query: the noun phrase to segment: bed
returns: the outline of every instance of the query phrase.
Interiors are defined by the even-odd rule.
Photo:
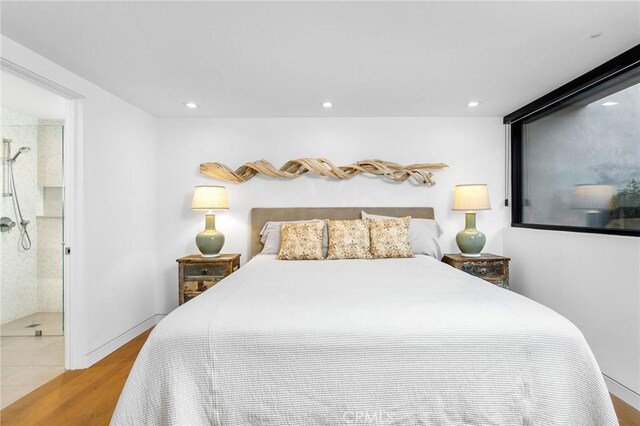
[[[319,218],[357,218],[363,208],[343,209],[253,209],[251,221],[251,261],[205,293],[170,313],[151,333],[130,374],[111,422],[115,425],[337,425],[341,424],[450,425],[614,425],[618,423],[603,378],[591,351],[579,330],[561,315],[533,301],[456,270],[429,256],[401,259],[318,261],[280,261],[269,255],[257,255],[260,249],[259,231],[267,220],[295,220]],[[373,214],[433,218],[432,209],[365,209]]]

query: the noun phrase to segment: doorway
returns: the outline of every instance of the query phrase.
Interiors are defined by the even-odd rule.
[[[0,202],[0,271],[1,280],[0,341],[2,377],[1,407],[5,407],[63,372],[65,368],[64,337],[64,175],[63,161],[66,99],[9,73],[2,72],[2,109],[0,119],[0,135],[2,147],[2,198]]]

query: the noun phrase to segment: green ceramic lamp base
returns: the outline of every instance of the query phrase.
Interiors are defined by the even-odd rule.
[[[456,236],[456,242],[461,252],[461,255],[465,257],[480,257],[482,249],[484,248],[486,242],[486,238],[484,234],[476,229],[476,216],[475,212],[465,212],[465,229],[459,232]]]
[[[223,234],[215,229],[215,214],[210,212],[206,214],[205,219],[206,228],[196,236],[196,244],[202,255],[202,257],[210,258],[211,257],[218,257],[226,239]]]
[[[476,258],[481,257],[481,254],[479,253],[474,254],[464,253],[461,252],[460,255],[464,257]]]

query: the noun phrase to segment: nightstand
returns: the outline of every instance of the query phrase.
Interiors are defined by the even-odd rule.
[[[500,287],[507,289],[509,288],[509,264],[510,258],[495,255],[488,253],[484,253],[477,257],[466,257],[459,254],[448,254],[444,255],[442,262],[449,264],[455,268],[492,283]]]
[[[217,257],[203,257],[200,255],[193,255],[187,256],[177,259],[179,267],[179,287],[178,292],[180,305],[201,294],[221,280],[235,271],[240,267],[240,254],[223,254]]]

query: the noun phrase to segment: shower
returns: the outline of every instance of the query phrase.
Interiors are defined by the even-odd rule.
[[[12,197],[15,216],[18,223],[18,228],[20,231],[19,243],[23,250],[31,250],[32,244],[27,228],[30,222],[23,217],[17,192],[13,168],[16,161],[19,156],[24,153],[28,153],[31,149],[24,146],[19,148],[15,155],[11,157],[11,139],[3,139],[4,151],[4,174],[5,172],[4,181],[3,197]],[[11,230],[16,225],[9,220],[7,232]]]
[[[20,147],[18,151],[9,161],[14,162],[20,154],[30,152],[31,149],[28,147]]]

